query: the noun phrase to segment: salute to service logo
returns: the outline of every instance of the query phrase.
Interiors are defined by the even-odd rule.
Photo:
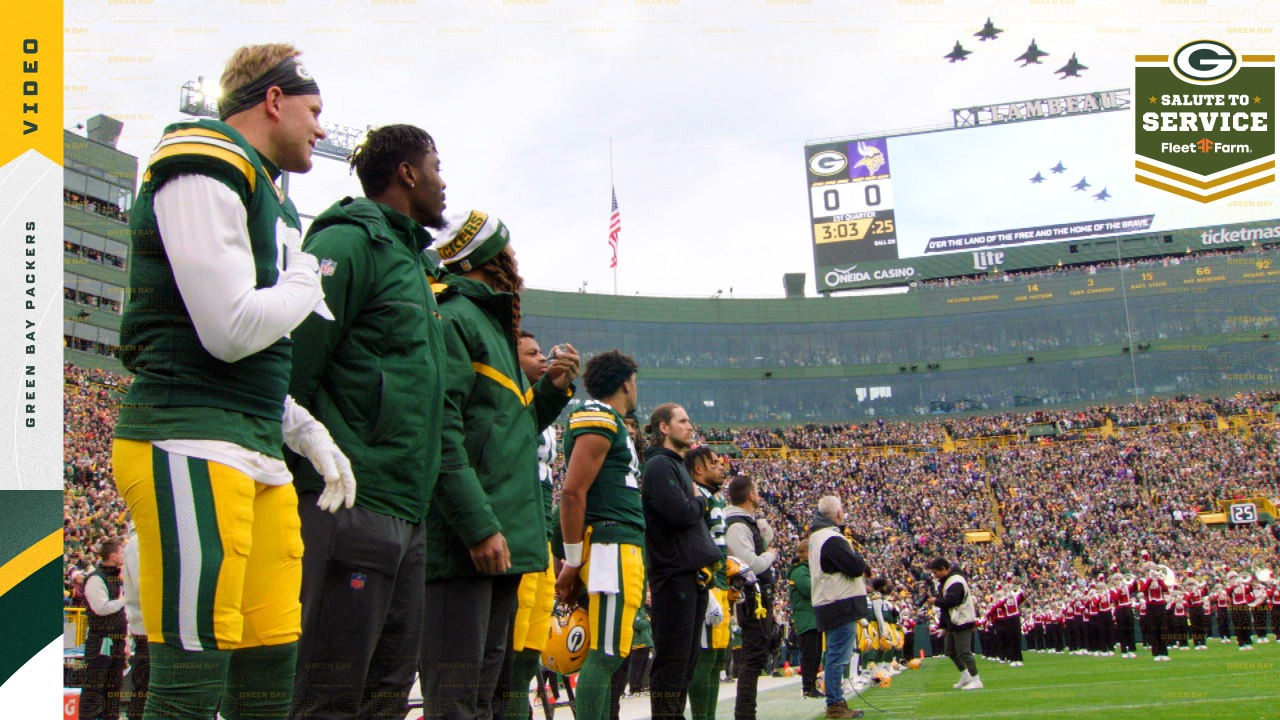
[[[1173,55],[1137,55],[1135,72],[1136,178],[1137,182],[1206,204],[1275,181],[1275,54],[1239,55],[1228,46],[1214,40],[1199,40],[1182,45]]]

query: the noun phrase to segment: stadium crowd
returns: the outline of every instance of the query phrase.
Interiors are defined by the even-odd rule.
[[[1280,497],[1280,430],[1268,414],[1243,433],[1216,430],[1217,417],[1266,413],[1280,396],[1256,391],[1225,398],[1176,397],[1077,410],[1014,412],[920,423],[888,421],[847,425],[816,425],[770,428],[701,428],[701,442],[728,443],[773,455],[732,460],[729,471],[757,479],[782,558],[794,558],[818,497],[832,493],[844,499],[848,526],[872,562],[873,569],[920,602],[928,595],[928,583],[920,570],[928,558],[945,552],[958,559],[978,588],[992,588],[1010,572],[1022,580],[1033,603],[1074,578],[1116,565],[1133,566],[1142,550],[1197,570],[1222,563],[1243,569],[1274,551],[1263,529],[1208,530],[1196,518],[1196,513],[1230,497]],[[125,534],[128,513],[112,482],[109,447],[118,400],[129,384],[128,377],[65,364],[65,561],[69,595],[72,574],[90,567],[94,543]],[[1103,427],[1109,420],[1118,431],[1064,441],[1039,440],[1018,435],[1032,424],[1052,423],[1062,430]],[[1014,444],[929,452],[949,437],[960,440],[1000,435]],[[996,530],[1004,542],[967,544],[962,534],[969,529]],[[563,474],[563,456],[554,464],[558,483]],[[892,445],[908,452],[884,452]]]

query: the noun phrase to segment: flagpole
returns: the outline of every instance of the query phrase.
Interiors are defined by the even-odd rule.
[[[610,137],[609,140],[610,178],[611,192],[614,192],[614,177],[613,160],[612,137]],[[617,294],[617,263],[615,262],[612,269],[613,273],[613,283],[615,297]],[[616,259],[616,247],[614,251]]]

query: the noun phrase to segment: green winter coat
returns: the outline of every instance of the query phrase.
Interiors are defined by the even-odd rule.
[[[519,365],[512,329],[512,295],[493,291],[486,283],[453,274],[435,288],[443,320],[447,352],[441,470],[426,520],[427,554],[426,581],[479,576],[468,549],[496,532],[504,533],[512,560],[508,575],[545,570],[548,564],[546,523],[537,468],[537,435],[557,418],[574,392],[572,387],[560,391],[547,376],[531,388]]]
[[[811,577],[808,562],[801,562],[792,567],[788,575],[788,584],[790,592],[790,601],[795,632],[798,635],[808,631],[817,629],[816,619],[811,600]]]
[[[312,314],[291,334],[295,348],[289,394],[325,426],[351,463],[357,483],[356,505],[415,523],[424,520],[439,468],[445,349],[442,324],[427,276],[439,272],[421,252],[431,238],[413,219],[367,198],[345,198],[324,211],[310,226],[303,249],[319,258],[326,302],[336,319],[331,322]],[[323,489],[323,480],[308,461],[286,450],[286,458],[298,492]]]
[[[653,643],[651,625],[646,606],[641,605],[636,612],[633,624],[633,634],[632,649],[641,648],[652,647]]]

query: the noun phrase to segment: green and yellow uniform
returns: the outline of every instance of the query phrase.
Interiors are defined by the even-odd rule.
[[[169,125],[150,159],[130,219],[132,242],[129,298],[124,310],[121,329],[122,361],[136,376],[122,405],[115,431],[113,459],[116,484],[127,503],[139,534],[141,601],[149,640],[185,650],[223,650],[290,643],[299,636],[302,543],[292,484],[264,484],[240,470],[190,452],[170,452],[155,445],[164,441],[219,443],[282,461],[282,413],[289,382],[292,348],[287,336],[236,362],[223,362],[205,350],[184,303],[162,240],[154,205],[155,195],[167,181],[181,175],[205,176],[228,187],[242,202],[257,288],[273,287],[282,269],[284,238],[300,230],[299,214],[274,181],[280,172],[229,125],[208,119]]]
[[[688,693],[692,720],[714,720],[719,690],[719,675],[724,663],[724,652],[729,646],[731,631],[730,627],[731,607],[729,600],[729,585],[725,560],[727,554],[725,537],[726,527],[724,516],[726,503],[720,494],[700,484],[695,483],[696,489],[706,501],[707,509],[704,515],[704,521],[713,540],[720,551],[721,559],[711,569],[711,577],[708,589],[708,602],[719,603],[724,618],[715,628],[703,623],[699,632],[700,648]]]
[[[565,457],[571,458],[577,438],[586,433],[600,434],[611,442],[599,473],[587,492],[584,522],[584,559],[580,575],[588,590],[592,649],[617,658],[626,658],[630,651],[634,616],[644,599],[645,570],[643,556],[644,520],[639,483],[639,462],[622,416],[607,404],[592,400],[570,415],[564,439]]]

